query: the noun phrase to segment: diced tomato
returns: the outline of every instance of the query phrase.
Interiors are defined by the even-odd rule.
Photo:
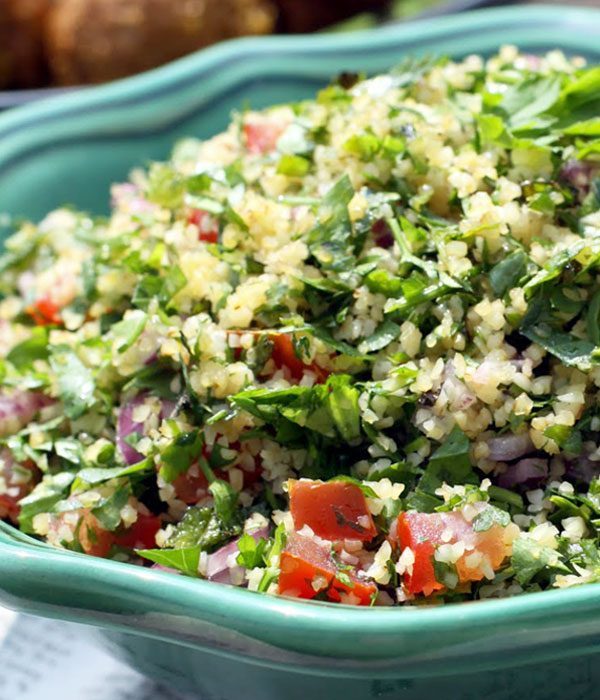
[[[208,495],[208,481],[197,465],[193,465],[188,472],[179,475],[172,483],[177,498],[188,505],[194,505],[204,498]]]
[[[83,551],[87,554],[102,558],[107,557],[112,547],[117,546],[131,548],[152,548],[156,546],[155,537],[161,525],[160,518],[156,516],[139,514],[137,520],[131,527],[120,532],[113,532],[105,530],[94,514],[88,509],[77,510],[70,513],[79,513],[79,524],[77,530],[77,537]],[[58,523],[55,527],[59,527],[64,518],[64,514],[59,516]]]
[[[460,511],[445,513],[401,513],[398,518],[397,527],[397,535],[402,549],[409,547],[413,552],[415,560],[411,572],[404,573],[403,584],[408,593],[429,595],[444,588],[443,584],[436,580],[433,566],[434,554],[439,545],[463,542],[465,549],[464,553],[456,562],[456,568],[460,583],[482,580],[486,574],[499,568],[510,553],[510,531],[496,524],[484,531],[476,532]]]
[[[307,365],[296,355],[290,334],[281,333],[268,336],[273,343],[272,358],[277,368],[280,369],[287,367],[293,379],[300,381],[307,370],[313,372],[316,376],[318,383],[322,383],[326,380],[330,373],[326,370],[313,363]]]
[[[283,130],[284,126],[274,122],[262,121],[246,122],[243,126],[243,131],[246,147],[249,153],[256,155],[263,155],[275,149],[277,142]]]
[[[340,572],[331,558],[330,552],[323,546],[312,539],[293,533],[288,536],[286,546],[280,557],[280,572],[278,588],[280,594],[292,597],[311,599],[324,593],[329,600],[336,602],[344,602],[359,605],[369,605],[377,590],[375,583],[360,581],[355,570],[345,570]],[[338,575],[342,575],[350,581],[350,585],[339,580]]]
[[[342,481],[325,482],[302,479],[289,481],[289,490],[290,508],[295,527],[298,531],[306,524],[319,537],[333,541],[347,539],[370,541],[376,536],[377,532],[363,492],[357,485]]]
[[[62,324],[62,319],[59,313],[60,307],[47,297],[45,297],[38,300],[31,306],[26,309],[27,312],[38,326],[53,325],[58,325]]]
[[[218,228],[216,223],[208,212],[200,209],[192,209],[188,215],[187,220],[188,222],[197,226],[199,230],[198,239],[208,243],[217,243],[219,234]]]
[[[0,519],[8,518],[15,523],[17,522],[20,509],[17,502],[17,498],[4,494],[0,496]]]
[[[147,549],[156,547],[156,534],[162,525],[159,517],[151,515],[138,514],[136,522],[132,524],[130,528],[115,536],[115,543],[120,546],[134,549]]]
[[[269,336],[273,343],[272,358],[276,366],[280,369],[284,367],[288,368],[293,378],[297,380],[301,379],[307,367],[295,353],[292,340],[289,334],[276,334]]]
[[[82,515],[79,526],[78,535],[79,542],[84,552],[90,555],[102,558],[106,557],[115,543],[115,534],[104,529],[96,518],[89,510],[85,510]]]
[[[195,505],[209,494],[208,489],[208,480],[197,464],[193,464],[188,471],[180,475],[172,482],[177,498],[188,505]],[[255,456],[256,467],[251,471],[239,468],[243,476],[243,488],[245,489],[251,486],[259,479],[262,472],[260,456]],[[224,469],[214,469],[213,471],[216,478],[229,481],[228,471]],[[239,452],[241,449],[241,443],[236,441],[229,446],[229,449]],[[203,457],[208,460],[210,456],[210,450],[205,447],[203,451]]]

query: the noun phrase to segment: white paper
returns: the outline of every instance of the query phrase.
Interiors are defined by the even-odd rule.
[[[190,700],[158,686],[122,664],[96,645],[84,626],[21,615],[0,608],[0,700]]]

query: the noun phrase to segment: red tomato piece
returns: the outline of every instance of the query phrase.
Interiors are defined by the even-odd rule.
[[[377,590],[375,584],[359,580],[355,570],[346,570],[339,572],[327,549],[312,539],[293,533],[288,536],[285,549],[280,556],[280,573],[278,587],[279,594],[298,598],[311,599],[323,593],[333,602],[344,602],[357,605],[369,605]],[[350,580],[350,585],[339,580],[337,576],[342,574]]]
[[[287,367],[292,377],[297,380],[301,379],[307,367],[295,353],[292,340],[290,334],[274,334],[269,336],[270,339],[273,343],[272,358],[277,368]]]
[[[20,510],[16,498],[4,494],[0,496],[0,519],[9,518],[13,523],[17,523],[18,517]]]
[[[484,531],[476,532],[471,523],[458,511],[444,513],[402,513],[398,516],[397,535],[402,549],[410,546],[415,558],[411,573],[404,573],[403,584],[408,593],[429,595],[445,587],[435,579],[433,560],[437,547],[443,544],[464,543],[465,550],[455,563],[460,583],[482,580],[486,574],[492,573],[500,567],[511,550],[511,530],[496,524]]]
[[[347,539],[370,541],[376,536],[377,532],[363,492],[357,485],[341,481],[326,482],[303,479],[289,481],[290,508],[295,528],[299,530],[306,524],[317,536],[331,541]]]
[[[172,482],[177,498],[188,505],[194,505],[204,498],[208,495],[208,481],[196,464],[191,466],[188,472],[181,474]]]
[[[283,131],[284,126],[275,122],[261,121],[247,122],[243,125],[243,132],[247,151],[252,154],[257,155],[263,155],[275,149],[279,137]]]
[[[60,307],[47,297],[45,297],[38,300],[31,306],[27,308],[27,312],[38,326],[53,325],[58,325],[62,324],[62,319],[59,313]]]
[[[188,215],[187,220],[188,222],[197,226],[199,230],[198,239],[208,243],[217,243],[219,234],[218,228],[215,221],[209,213],[200,209],[192,209]]]
[[[268,337],[273,343],[272,358],[277,368],[280,369],[287,367],[293,379],[299,381],[307,370],[313,372],[316,376],[318,383],[322,383],[326,380],[330,373],[326,370],[313,363],[307,365],[296,355],[291,336],[283,333],[281,334],[273,334]]]
[[[96,517],[88,510],[82,512],[82,514],[79,526],[78,535],[79,542],[84,552],[90,555],[102,558],[107,557],[112,547],[115,543],[115,534],[103,529]]]
[[[409,593],[414,594],[424,593],[427,597],[435,591],[443,589],[443,585],[436,580],[433,565],[433,558],[436,545],[441,542],[441,534],[443,527],[440,522],[422,517],[428,514],[414,513],[401,513],[398,518],[398,536],[402,550],[408,546],[413,551],[415,559],[412,569],[412,573],[404,573],[403,585]]]
[[[193,463],[187,472],[180,475],[173,481],[173,485],[177,498],[188,505],[194,505],[209,495],[208,488],[208,480],[200,468],[197,463]],[[246,489],[253,485],[259,478],[262,472],[260,456],[258,454],[255,458],[255,468],[251,471],[239,468],[243,476],[243,488]],[[227,481],[229,480],[228,473],[226,469],[214,469],[213,471],[216,478]],[[242,448],[239,441],[230,444],[229,449],[239,453]],[[210,457],[210,451],[206,446],[203,451],[203,457],[208,460]]]
[[[139,514],[137,520],[127,529],[120,534],[115,536],[115,543],[120,546],[135,549],[148,549],[156,547],[156,534],[162,525],[159,516]]]

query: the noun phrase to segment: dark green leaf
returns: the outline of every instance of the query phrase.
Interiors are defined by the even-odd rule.
[[[516,251],[495,265],[490,272],[490,284],[496,296],[501,297],[512,288],[526,275],[528,258],[522,251]]]
[[[197,547],[204,551],[211,552],[241,532],[241,528],[237,522],[227,526],[216,516],[211,508],[203,507],[193,507],[188,509],[181,520],[175,527],[166,544],[168,548],[183,549]]]
[[[378,351],[386,347],[393,341],[400,336],[401,331],[401,327],[393,321],[387,320],[378,326],[373,334],[360,343],[359,350],[364,354]]]
[[[589,339],[597,346],[600,345],[600,289],[592,297],[590,301],[586,317],[587,331]]]

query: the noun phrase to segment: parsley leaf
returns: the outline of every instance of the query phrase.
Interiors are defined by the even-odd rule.
[[[68,418],[73,419],[79,418],[97,402],[94,394],[95,388],[94,376],[91,370],[85,366],[73,350],[65,346],[55,346],[52,351],[50,362],[51,367],[57,378],[59,394],[64,406],[64,411]]]

